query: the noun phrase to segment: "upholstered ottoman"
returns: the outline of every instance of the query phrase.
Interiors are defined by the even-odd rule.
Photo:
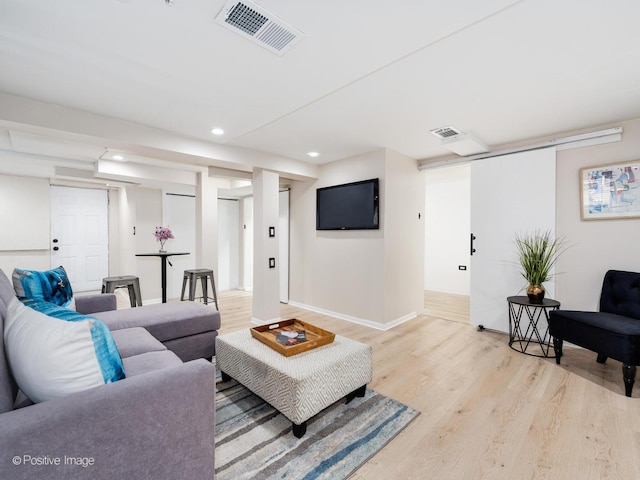
[[[293,432],[296,437],[301,438],[306,431],[306,421],[341,398],[347,397],[347,403],[357,396],[364,396],[366,385],[372,379],[372,350],[370,346],[337,335],[331,344],[288,357],[284,356],[252,337],[248,329],[216,337],[216,362],[223,375],[223,380],[232,377],[270,404],[293,422]]]

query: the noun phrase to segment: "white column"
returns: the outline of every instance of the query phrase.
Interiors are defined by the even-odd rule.
[[[217,202],[218,190],[217,180],[208,176],[206,172],[202,172],[197,174],[196,199],[196,241],[195,262],[196,268],[211,268],[214,272],[214,278],[217,279],[218,269],[218,204]]]
[[[279,206],[279,177],[277,173],[256,168],[253,175],[253,217],[254,221],[253,296],[253,322],[261,324],[280,320],[279,288],[279,246],[278,242]]]

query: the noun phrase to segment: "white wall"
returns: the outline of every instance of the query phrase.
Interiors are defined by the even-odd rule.
[[[291,191],[290,303],[303,306],[367,324],[385,326],[409,317],[422,309],[423,287],[423,226],[417,215],[423,209],[424,189],[415,161],[394,152],[383,149],[321,166],[319,179],[314,182],[293,182]],[[362,180],[380,178],[380,230],[315,231],[316,188]]]
[[[385,150],[378,151],[323,165],[320,169],[319,179],[314,182],[293,182],[291,190],[290,304],[296,303],[382,324],[384,311],[383,300],[384,295],[383,270],[384,246],[383,238],[385,217],[381,215],[380,230],[315,231],[316,188],[374,178],[380,178],[380,193],[383,203],[385,196],[384,165],[385,161]]]
[[[384,230],[384,270],[383,274],[384,284],[384,323],[391,321],[414,316],[424,310],[424,290],[423,283],[424,261],[424,182],[417,169],[417,161],[387,148],[386,152],[384,200],[383,204]]]
[[[0,175],[0,200],[2,205],[1,214],[3,233],[0,237],[0,267],[9,278],[14,268],[45,270],[50,268],[50,188],[48,179],[39,179],[6,175]],[[38,205],[38,211],[31,215],[34,205]],[[37,228],[33,228],[34,221],[38,223]]]
[[[640,272],[640,219],[606,220],[580,221],[580,208],[579,173],[580,168],[627,161],[636,161],[640,159],[640,119],[616,123],[609,126],[622,126],[624,129],[622,141],[614,143],[557,152],[557,193],[556,230],[559,235],[564,235],[571,247],[561,256],[557,265],[556,290],[557,299],[562,302],[562,308],[597,310],[604,273],[609,269],[618,269]]]
[[[469,246],[470,224],[470,165],[469,163],[424,171],[425,191],[425,255],[424,288],[428,290],[464,295],[470,295],[470,261]],[[459,264],[468,267],[465,271],[459,270]]]

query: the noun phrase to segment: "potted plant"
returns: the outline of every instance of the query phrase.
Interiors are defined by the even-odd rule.
[[[515,241],[520,263],[522,276],[527,280],[528,284],[526,291],[528,298],[531,303],[542,303],[545,295],[544,283],[552,278],[551,270],[557,261],[559,256],[564,250],[564,242],[562,238],[553,238],[550,231],[541,232],[536,231],[532,233],[516,234]]]

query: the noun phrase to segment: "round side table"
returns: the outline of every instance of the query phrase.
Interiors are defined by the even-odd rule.
[[[519,352],[538,357],[547,357],[554,356],[553,346],[548,329],[549,311],[559,309],[561,303],[552,299],[544,299],[542,303],[531,303],[527,296],[511,296],[507,298],[509,306],[509,346]],[[529,350],[531,346],[533,351]],[[544,322],[540,321],[544,318]]]

